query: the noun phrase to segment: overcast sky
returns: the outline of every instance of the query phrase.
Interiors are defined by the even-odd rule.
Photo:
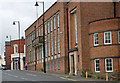
[[[0,44],[0,54],[2,53],[2,55],[5,49],[4,45],[5,46],[4,42],[5,44],[5,40],[6,41],[10,39],[5,37],[8,36],[12,35],[11,36],[12,40],[18,39],[18,25],[16,24],[17,25],[12,25],[13,23],[13,21],[20,21],[21,36],[24,36],[25,38],[25,30],[37,19],[36,16],[36,7],[34,5],[36,1],[36,0],[4,0],[0,0],[0,43],[3,43],[1,44]],[[54,3],[55,3],[56,0],[44,0],[45,3],[45,10],[46,10]],[[42,4],[39,3],[38,12],[39,17],[41,15],[43,11],[42,10]],[[42,0],[37,0],[38,1],[44,1]],[[1,53],[1,49],[2,51]]]

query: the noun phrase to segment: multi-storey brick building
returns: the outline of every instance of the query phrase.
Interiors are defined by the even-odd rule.
[[[20,54],[20,69],[23,70],[24,69],[25,61],[25,40],[22,36],[22,39],[20,39],[20,47],[19,44],[19,40],[6,41],[5,44],[5,55],[6,59],[5,57],[6,61],[6,65],[7,69],[9,69],[14,70],[12,69],[18,70],[19,68],[19,60],[18,62],[19,58],[19,52]]]
[[[57,2],[52,5],[45,13],[45,29],[46,33],[45,37],[46,45],[45,44],[46,51],[45,49],[47,68],[47,72],[53,72],[66,73],[70,72],[71,74],[74,73],[80,75],[82,72],[82,70],[90,70],[94,73],[95,72],[99,73],[110,72],[114,72],[119,73],[120,71],[120,63],[119,44],[120,40],[119,31],[119,21],[120,11],[118,11],[120,8],[119,9],[120,3],[118,2],[75,2],[69,1],[71,2]],[[32,40],[34,41],[36,35],[37,37],[42,36],[42,19],[43,15],[42,15],[25,31],[27,48],[27,55],[28,69],[30,69],[34,70],[35,68],[35,61],[37,59],[36,64],[37,62],[37,70],[41,70],[39,69],[43,67],[42,44],[37,45],[35,46],[33,42],[32,44]],[[35,48],[37,50],[36,53],[37,56],[35,60]]]

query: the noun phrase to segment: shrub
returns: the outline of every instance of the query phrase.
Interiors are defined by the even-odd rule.
[[[44,68],[41,68],[42,73],[44,70]]]

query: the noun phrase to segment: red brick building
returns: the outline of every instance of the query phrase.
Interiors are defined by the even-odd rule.
[[[120,73],[120,61],[119,44],[120,40],[119,31],[119,27],[120,11],[118,11],[120,8],[120,3],[118,2],[75,2],[69,1],[71,2],[57,2],[52,5],[45,13],[45,26],[46,34],[45,38],[46,44],[45,48],[46,48],[45,52],[46,54],[47,72],[53,72],[66,73],[70,72],[71,74],[74,73],[77,75],[81,75],[82,71],[85,70],[89,70],[93,73],[102,73],[109,72]],[[42,36],[42,16],[40,16],[30,27],[26,29],[25,33],[26,39],[27,49],[26,56],[27,54],[28,69],[34,70],[35,68],[35,61],[37,58],[37,70],[41,70],[39,69],[43,67],[43,60],[42,51],[40,45],[34,46],[32,42],[35,38],[35,34],[37,37]],[[38,54],[36,54],[38,56],[35,60],[35,48],[37,50],[38,48]],[[40,55],[41,58],[39,58],[39,55]],[[52,18],[52,23],[51,21]]]
[[[24,64],[25,64],[25,53],[24,53],[25,52],[25,39],[24,38],[20,39],[20,48],[19,48],[19,40],[5,41],[5,56],[6,58],[5,58],[5,61],[6,61],[6,67],[7,67],[7,69],[12,69],[12,70],[16,68],[18,69],[18,65],[19,65],[18,60],[19,60],[19,53],[20,53],[20,57],[23,58],[24,55]],[[23,60],[20,63],[23,65]],[[23,68],[20,68],[23,69]],[[15,63],[17,63],[15,64]],[[23,67],[21,66],[21,67]],[[16,59],[16,60],[15,60]],[[20,59],[21,60],[21,59]]]

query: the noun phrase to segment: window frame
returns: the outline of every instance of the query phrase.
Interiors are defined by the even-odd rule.
[[[120,29],[118,32],[118,42],[120,45],[120,37],[119,39],[120,35]]]
[[[14,54],[18,53],[18,45],[16,44],[14,44]],[[16,46],[17,48],[17,53],[16,50]]]
[[[95,34],[99,35],[97,34],[99,33],[94,33],[93,38],[94,36],[94,46],[98,46],[99,44],[99,39],[97,40],[98,44],[95,44],[96,40],[95,42],[96,38],[95,36],[97,35]],[[99,38],[100,37],[98,37],[98,38]]]
[[[100,68],[100,60],[99,59],[95,59],[94,61],[95,71],[96,72],[100,72],[100,70],[98,71],[96,69],[96,61],[99,60],[99,70]]]
[[[112,44],[112,40],[111,31],[107,31],[109,32],[104,32],[104,43],[105,45],[110,44]],[[106,39],[105,35],[106,33],[110,33],[110,43],[106,43],[105,41]]]
[[[105,61],[105,71],[107,72],[113,72],[113,59],[111,58],[106,58]],[[107,64],[106,60],[108,59],[111,59],[112,63],[112,70],[111,71],[109,70],[110,71],[107,70],[107,66],[106,62]]]

